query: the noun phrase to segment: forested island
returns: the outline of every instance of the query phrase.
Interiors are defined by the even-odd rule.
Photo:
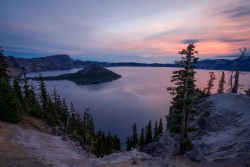
[[[117,79],[121,78],[121,75],[115,73],[99,65],[88,65],[83,69],[75,73],[71,74],[64,74],[56,76],[51,76],[43,77],[44,80],[67,80],[75,82],[78,85],[84,85],[97,84],[99,83],[112,81]],[[34,77],[36,78],[31,78],[29,79],[39,80],[39,77]]]

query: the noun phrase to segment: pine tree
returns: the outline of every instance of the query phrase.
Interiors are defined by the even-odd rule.
[[[211,94],[213,92],[211,92],[214,86],[214,82],[216,79],[214,72],[209,72],[209,77],[211,78],[209,78],[207,86],[206,91],[207,94]]]
[[[32,115],[38,118],[44,119],[45,117],[45,113],[39,103],[37,98],[36,97],[37,94],[35,92],[35,88],[32,84],[30,87],[30,89],[25,90],[29,92],[30,93],[26,93],[29,95],[25,95],[27,102],[28,106],[32,107],[31,108],[30,112],[31,114]]]
[[[84,144],[89,145],[90,145],[92,140],[95,140],[95,127],[93,119],[93,118],[90,114],[89,109],[88,107],[85,111],[83,118],[84,130]]]
[[[137,127],[136,123],[133,123],[132,128],[132,137],[131,135],[132,143],[132,147],[135,148],[136,148],[138,144],[138,140]]]
[[[18,99],[14,94],[14,93],[9,84],[9,82],[4,79],[1,81],[0,82],[0,120],[1,120],[14,123],[18,123],[21,119],[21,115],[22,109]]]
[[[28,85],[28,82],[26,78],[24,76],[24,81],[23,79],[24,83],[23,88],[24,92],[23,90],[25,101],[29,101],[30,97],[30,85]]]
[[[162,134],[163,132],[163,126],[162,119],[161,117],[159,122],[158,129],[158,135]]]
[[[19,102],[21,105],[22,112],[24,112],[26,109],[26,105],[23,97],[23,93],[20,85],[18,80],[16,79],[14,79],[13,82],[13,88],[15,95],[19,101]]]
[[[142,151],[145,145],[145,138],[144,127],[142,127],[140,136],[139,141],[140,150]]]
[[[182,57],[182,60],[176,62],[177,65],[183,68],[177,71],[174,71],[173,74],[171,82],[175,82],[176,87],[168,87],[167,90],[173,95],[175,95],[172,102],[173,106],[173,120],[175,120],[169,124],[172,124],[169,131],[178,132],[180,133],[180,146],[179,150],[182,155],[186,150],[187,146],[190,144],[190,140],[188,136],[188,122],[189,110],[189,106],[192,102],[194,100],[193,97],[195,89],[195,80],[194,76],[196,72],[194,70],[196,62],[197,64],[198,58],[193,55],[198,54],[198,53],[195,49],[195,48],[194,44],[189,44],[186,48],[179,52],[180,55],[185,55],[185,57]]]
[[[18,123],[21,119],[21,113],[22,109],[19,101],[17,97],[18,96],[15,96],[14,92],[9,83],[9,77],[7,72],[8,65],[6,61],[5,60],[4,54],[2,49],[0,46],[0,120],[1,120],[14,123]]]
[[[154,124],[153,135],[153,139],[154,141],[159,134],[158,131],[158,122],[156,120]]]
[[[56,108],[52,101],[48,96],[47,99],[45,106],[46,106],[46,111],[45,116],[46,114],[46,120],[47,124],[53,127],[55,127],[58,123],[59,122],[57,113],[56,112]]]
[[[145,140],[145,144],[147,144],[152,142],[152,125],[151,120],[150,120],[146,127],[146,133]]]
[[[0,81],[4,80],[7,81],[8,81],[9,78],[8,73],[8,69],[7,71],[8,65],[8,64],[5,59],[4,52],[1,46],[0,49]]]
[[[120,140],[117,135],[114,135],[114,148],[116,151],[120,151],[121,149],[121,145]]]
[[[70,116],[69,113],[68,107],[64,98],[63,97],[63,102],[62,106],[63,104],[62,108],[63,108],[62,114],[62,118],[65,128],[65,132],[67,129],[67,124],[69,116]]]
[[[132,146],[132,142],[129,136],[127,136],[126,141],[126,149],[127,151],[131,151]]]
[[[77,129],[76,125],[77,127],[76,122],[76,111],[72,102],[71,101],[70,108],[70,114],[71,112],[70,116],[71,115],[69,119],[69,128],[68,129],[70,130],[67,130],[71,133],[74,133],[72,132],[77,131]]]
[[[224,86],[226,82],[225,79],[225,74],[223,70],[222,73],[220,80],[219,79],[219,83],[217,93],[224,93]]]
[[[39,76],[39,82],[40,96],[40,101],[42,105],[43,110],[47,112],[47,108],[46,107],[48,106],[46,106],[48,103],[48,96],[45,83],[43,78],[41,74]]]

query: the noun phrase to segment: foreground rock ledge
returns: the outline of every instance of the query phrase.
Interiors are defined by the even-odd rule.
[[[197,112],[194,116],[195,120],[190,127],[198,129],[190,134],[194,148],[188,152],[187,152],[185,156],[194,161],[198,162],[203,166],[220,166],[235,167],[250,166],[250,97],[242,95],[225,93],[223,94],[214,94],[200,100],[196,103]],[[179,137],[166,132],[155,142],[146,146],[144,150],[148,153],[154,156],[163,157],[167,155],[176,155],[176,150],[178,146],[178,142],[176,141]]]

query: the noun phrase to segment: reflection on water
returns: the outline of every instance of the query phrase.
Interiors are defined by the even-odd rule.
[[[124,142],[126,136],[130,134],[131,130],[131,126],[133,122],[137,123],[139,130],[142,125],[146,125],[149,120],[156,121],[161,117],[164,121],[170,106],[170,102],[172,98],[170,94],[166,91],[166,87],[173,86],[175,85],[170,82],[172,74],[172,72],[177,69],[173,68],[137,67],[114,67],[112,68],[108,68],[117,73],[122,75],[122,78],[111,82],[94,85],[89,85],[81,86],[67,80],[55,81],[46,81],[46,87],[51,94],[55,85],[60,96],[66,99],[68,103],[73,102],[78,112],[83,113],[85,108],[89,107],[94,118],[96,129],[100,129],[118,134],[122,141]],[[203,89],[206,85],[209,78],[208,73],[212,70],[197,70],[196,79],[197,80],[196,84],[198,88]],[[43,76],[49,76],[78,71],[80,69],[73,69],[71,70],[51,71],[41,72]],[[245,85],[242,91],[250,87],[250,73],[247,73],[240,78],[240,83]],[[221,75],[221,71],[214,71],[217,79],[214,83],[215,87],[212,91],[216,92],[219,79]],[[40,72],[30,73],[26,76],[31,77],[38,76]],[[229,72],[225,72],[226,76],[228,76]],[[36,85],[36,81],[31,82]]]

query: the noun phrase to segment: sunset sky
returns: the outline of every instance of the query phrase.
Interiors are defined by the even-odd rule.
[[[189,43],[195,43],[201,59],[212,58],[232,58],[239,55],[239,48],[246,47],[249,57],[250,49],[250,0],[0,0],[0,45],[5,50],[5,54],[26,58],[31,57],[49,56],[55,54],[68,54],[72,57],[84,60],[91,60],[115,62],[126,62],[131,61],[135,62],[158,63],[170,63],[179,58],[178,51],[185,47]]]

